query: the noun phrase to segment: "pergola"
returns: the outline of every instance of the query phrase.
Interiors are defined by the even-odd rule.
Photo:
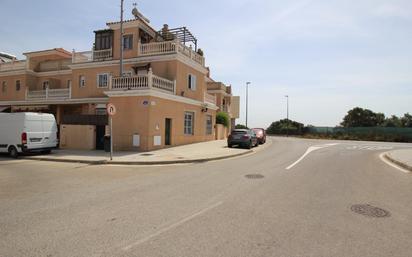
[[[197,40],[195,36],[185,27],[180,27],[178,28],[168,29],[167,33],[163,30],[159,31],[158,34],[161,37],[165,40],[168,41],[176,39],[178,39],[185,44],[187,42],[192,42],[195,46],[195,51],[197,51]]]

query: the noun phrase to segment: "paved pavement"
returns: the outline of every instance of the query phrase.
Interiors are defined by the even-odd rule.
[[[166,164],[177,163],[200,162],[208,161],[227,158],[248,154],[258,150],[267,146],[265,145],[250,150],[242,148],[228,148],[226,140],[218,140],[192,144],[169,148],[148,152],[115,152],[114,154],[113,161],[110,161],[109,154],[103,151],[59,150],[52,151],[52,154],[46,155],[39,155],[25,156],[28,159],[52,161],[75,162],[94,164],[104,164],[108,163],[113,164],[127,164],[131,165],[144,164]]]
[[[386,153],[385,157],[389,159],[389,160],[397,165],[398,165],[410,172],[412,172],[412,149],[397,149],[399,150],[394,150],[387,153]]]
[[[273,144],[256,154],[205,163],[159,166],[90,165],[71,163],[41,162],[30,160],[12,160],[4,157],[0,159],[0,257],[38,256],[168,256],[264,256],[297,257],[364,256],[369,257],[410,257],[412,250],[412,177],[385,163],[380,157],[382,153],[392,150],[412,147],[410,144],[329,141],[286,138],[271,138]]]

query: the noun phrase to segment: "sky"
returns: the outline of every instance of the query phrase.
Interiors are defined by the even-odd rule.
[[[140,12],[150,19],[152,26],[160,30],[166,22],[171,27],[187,26],[198,39],[199,46],[205,53],[206,63],[210,68],[213,79],[232,85],[234,94],[241,96],[241,113],[237,123],[245,123],[245,83],[250,80],[248,126],[267,128],[272,122],[286,117],[286,95],[289,95],[290,119],[315,126],[334,126],[339,124],[348,110],[357,106],[392,115],[402,116],[406,112],[412,113],[412,0],[217,0],[199,1],[177,0],[171,1],[141,0],[136,2]],[[83,51],[91,49],[94,38],[93,30],[105,28],[106,21],[119,20],[120,0],[94,0],[82,1],[38,0],[34,1],[12,0],[0,0],[0,14],[4,22],[0,29],[0,51],[11,53],[21,58],[23,52],[59,47]],[[132,18],[133,1],[125,0],[125,18]]]

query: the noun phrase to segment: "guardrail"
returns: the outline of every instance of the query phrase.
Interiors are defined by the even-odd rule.
[[[7,71],[20,70],[25,69],[26,65],[26,61],[10,61],[12,62],[1,63],[0,66],[0,71]]]
[[[152,88],[170,93],[175,94],[176,85],[175,81],[171,81],[161,77],[154,75],[150,68],[147,75],[128,76],[120,77],[114,77],[110,80],[110,84],[109,86],[110,90],[131,90],[150,89]]]
[[[178,41],[166,41],[162,42],[146,43],[143,44],[139,42],[138,47],[138,56],[149,56],[163,54],[180,53],[198,63],[203,66],[205,65],[204,57],[195,52],[191,47],[188,47]]]
[[[216,96],[214,95],[210,95],[212,94],[205,93],[204,96],[204,100],[206,103],[210,103],[216,105]]]
[[[30,91],[32,90],[26,90],[26,100],[30,101],[33,100],[61,100],[70,99],[71,97],[71,87],[67,88],[61,89],[50,89],[40,90],[36,90]]]

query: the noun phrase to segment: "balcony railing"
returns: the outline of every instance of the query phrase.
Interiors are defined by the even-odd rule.
[[[26,100],[28,101],[43,100],[61,100],[70,99],[71,97],[71,87],[67,88],[61,89],[53,89],[37,90],[31,91],[33,90],[27,90],[26,93]]]
[[[147,75],[128,76],[124,77],[112,77],[109,88],[112,90],[133,90],[150,89],[154,89],[162,91],[173,94],[175,94],[176,82],[165,79],[158,76],[154,75],[150,69]]]
[[[204,102],[216,105],[216,96],[214,95],[210,95],[212,94],[205,93],[204,96]]]
[[[178,53],[182,54],[203,66],[205,65],[204,57],[195,52],[192,48],[186,46],[178,41],[167,41],[163,42],[147,43],[143,44],[139,43],[138,46],[138,56],[149,56],[165,54]]]
[[[108,49],[87,51],[79,52],[72,51],[72,63],[83,63],[96,61],[111,60],[113,56],[113,52],[112,48]]]
[[[0,66],[0,71],[5,71],[20,70],[25,69],[26,65],[26,61],[10,61],[12,62],[1,63]]]

